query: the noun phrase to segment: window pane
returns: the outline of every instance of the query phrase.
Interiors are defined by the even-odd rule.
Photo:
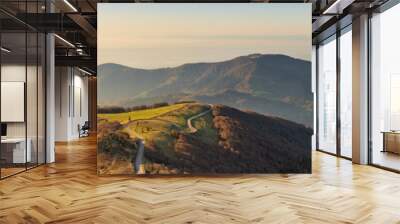
[[[334,36],[332,40],[324,44],[319,46],[318,60],[319,64],[318,69],[318,96],[319,118],[318,125],[319,123],[319,149],[332,153],[336,153],[336,41]]]
[[[352,156],[352,35],[351,30],[341,35],[340,40],[340,104],[340,110],[341,132],[341,155],[351,158]]]
[[[372,154],[372,163],[393,169],[400,170],[400,115],[399,111],[400,87],[400,65],[398,55],[400,51],[400,33],[393,27],[397,27],[400,20],[400,5],[397,5],[392,8],[380,14],[374,15],[372,19],[372,50],[371,99],[371,112]]]
[[[27,44],[28,51],[27,60],[27,78],[26,82],[27,90],[26,98],[27,108],[27,141],[29,145],[31,153],[29,154],[30,158],[28,161],[28,169],[37,165],[37,134],[38,130],[37,119],[38,114],[37,113],[37,91],[38,91],[37,87],[38,71],[37,64],[38,60],[37,53],[37,42],[38,40],[36,32],[27,32]]]
[[[38,67],[38,122],[38,164],[42,164],[45,163],[45,56],[46,58],[45,49],[45,35],[39,32],[38,55],[38,60],[39,58]]]
[[[1,65],[1,119],[2,127],[1,156],[2,178],[25,170],[26,161],[30,159],[29,143],[27,151],[26,136],[25,103],[26,79],[26,32],[14,32],[1,33],[1,44],[3,49],[7,49],[6,51],[2,50]]]

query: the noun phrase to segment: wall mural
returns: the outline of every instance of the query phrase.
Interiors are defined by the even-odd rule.
[[[225,174],[248,173],[311,173],[311,141],[313,122],[313,100],[311,90],[311,4],[266,4],[260,3],[226,4],[150,4],[99,4],[98,21],[98,169],[99,175],[120,174]]]

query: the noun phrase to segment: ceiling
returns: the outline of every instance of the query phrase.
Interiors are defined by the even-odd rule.
[[[186,0],[71,0],[47,0],[47,5],[45,0],[26,1],[18,0],[1,0],[0,5],[0,19],[3,32],[17,32],[27,27],[43,32],[54,32],[58,35],[56,39],[56,65],[78,66],[95,73],[97,65],[96,59],[97,57],[97,3],[120,3],[155,2],[159,3],[174,2],[190,2]],[[378,6],[388,0],[277,0],[230,0],[229,2],[260,2],[281,3],[312,3],[313,15],[312,19],[313,27],[313,39],[314,43],[320,38],[329,34],[329,28],[335,32],[331,27],[335,26],[339,20]],[[228,2],[221,0],[198,0],[193,2]]]

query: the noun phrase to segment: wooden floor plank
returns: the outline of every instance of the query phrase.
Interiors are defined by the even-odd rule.
[[[57,162],[0,181],[0,223],[400,223],[400,175],[368,166],[355,165],[348,161],[318,152],[313,152],[313,174],[291,175],[236,175],[224,177],[163,177],[155,178],[118,176],[98,177],[96,173],[96,139],[91,137],[66,144],[57,144],[56,151]]]

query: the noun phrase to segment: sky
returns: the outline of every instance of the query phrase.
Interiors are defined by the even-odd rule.
[[[178,66],[186,63],[207,62],[215,62],[227,60],[240,56],[256,53],[267,54],[284,54],[306,60],[311,60],[311,4],[294,4],[248,3],[224,4],[209,3],[171,4],[141,3],[137,4],[121,3],[98,3],[98,64],[111,63],[116,63],[136,68],[149,69]]]

